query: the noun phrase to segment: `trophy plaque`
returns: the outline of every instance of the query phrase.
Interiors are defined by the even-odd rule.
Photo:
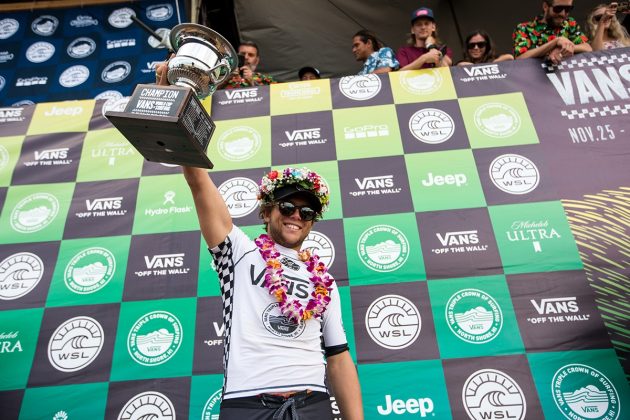
[[[171,44],[176,55],[168,61],[167,79],[171,85],[140,84],[136,87],[123,112],[109,111],[104,114],[109,120],[146,159],[150,161],[206,168],[212,169],[213,165],[206,153],[209,142],[215,128],[214,123],[199,100],[214,93],[219,85],[231,74],[238,64],[238,57],[232,45],[219,34],[204,26],[190,23],[176,25],[171,31],[170,38]]]

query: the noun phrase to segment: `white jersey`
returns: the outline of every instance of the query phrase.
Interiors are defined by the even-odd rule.
[[[223,301],[223,319],[225,326],[224,349],[224,399],[250,396],[265,393],[296,391],[307,389],[326,392],[324,350],[346,348],[347,342],[343,327],[338,289],[333,282],[330,301],[322,318],[306,320],[296,324],[280,313],[279,304],[264,286],[265,263],[255,243],[235,225],[224,241],[211,250],[220,281]],[[285,278],[288,282],[288,297],[299,299],[304,306],[308,302],[313,286],[305,264],[299,260],[297,251],[276,245],[281,257]]]

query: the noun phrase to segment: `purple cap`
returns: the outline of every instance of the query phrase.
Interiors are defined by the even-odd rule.
[[[411,21],[412,25],[414,21],[419,18],[426,18],[435,21],[434,15],[432,9],[424,7],[422,7],[412,12],[411,19]]]

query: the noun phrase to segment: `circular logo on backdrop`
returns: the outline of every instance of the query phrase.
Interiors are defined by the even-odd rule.
[[[68,46],[66,51],[69,56],[73,58],[84,58],[90,56],[96,49],[96,44],[94,40],[90,38],[86,37],[81,37],[72,41]]]
[[[381,89],[381,80],[376,74],[368,74],[366,75],[359,75],[342,77],[339,82],[339,88],[342,94],[348,98],[354,100],[366,100],[376,96]]]
[[[118,416],[118,420],[145,419],[176,420],[176,415],[174,405],[164,394],[154,391],[148,391],[136,395],[129,400],[122,409]]]
[[[414,137],[424,143],[431,144],[438,144],[446,141],[451,138],[455,130],[455,125],[453,119],[446,113],[440,110],[431,108],[427,108],[418,111],[412,115],[409,121],[409,128]]]
[[[40,63],[44,62],[48,60],[54,55],[55,51],[54,45],[48,42],[42,42],[37,42],[29,46],[26,51],[25,55],[28,60],[33,63]]]
[[[305,239],[302,245],[302,249],[309,250],[317,255],[325,266],[330,269],[335,259],[335,250],[332,241],[325,235],[323,233],[312,230]]]
[[[409,92],[413,94],[420,94],[424,95],[436,92],[443,85],[443,78],[441,74],[438,70],[424,69],[426,70],[419,74],[416,72],[399,72],[399,80],[402,87]]]
[[[262,321],[266,329],[271,333],[276,336],[288,338],[295,338],[300,336],[306,328],[306,322],[298,322],[283,315],[279,308],[280,304],[276,302],[269,305],[262,313]]]
[[[12,104],[11,106],[17,107],[24,106],[28,106],[36,104],[32,101],[27,99],[23,99]],[[0,92],[2,89],[4,81],[4,80],[0,75]]]
[[[416,306],[409,300],[403,296],[395,295],[387,295],[379,298],[372,302],[366,313],[365,320],[365,324],[369,334],[373,341],[383,347],[396,350],[404,348],[416,341],[421,329],[421,319],[420,314]]]
[[[108,99],[103,105],[101,111],[103,117],[106,118],[105,115],[107,111],[123,112],[125,109],[131,97],[122,97],[120,98],[114,98]]]
[[[502,328],[503,320],[501,308],[493,297],[483,291],[475,289],[464,289],[457,292],[450,297],[446,305],[445,312],[445,317],[450,330],[459,338],[464,341],[474,344],[481,344],[489,342],[496,338]]]
[[[146,10],[146,15],[148,19],[155,21],[164,21],[170,19],[173,15],[173,5],[166,3],[156,5],[148,6]]]
[[[555,373],[551,383],[551,388],[555,404],[565,417],[572,420],[602,419],[611,420],[617,420],[620,414],[620,403],[617,391],[613,384],[604,374],[590,366],[579,364],[570,364],[562,367]]]
[[[49,36],[53,35],[57,28],[59,23],[58,19],[54,16],[50,15],[42,15],[34,20],[31,25],[32,31],[37,34],[43,36]]]
[[[48,344],[48,358],[52,366],[56,369],[65,372],[73,372],[84,368],[93,362],[101,351],[104,340],[104,333],[102,327],[95,319],[85,316],[79,316],[66,321],[59,326],[52,335]]]
[[[7,167],[8,163],[9,163],[10,155],[7,149],[2,145],[0,145],[0,170],[2,170]]]
[[[236,177],[223,182],[218,189],[224,200],[232,217],[237,218],[243,217],[253,212],[258,206],[257,198],[258,186],[255,182],[248,178],[240,177]]]
[[[495,186],[506,193],[519,195],[528,193],[534,190],[537,186],[539,182],[540,176],[539,172],[535,164],[527,158],[516,154],[504,154],[494,159],[489,166],[489,176]]]
[[[17,20],[10,18],[0,19],[0,39],[6,39],[12,36],[18,31],[19,27],[19,23]]]
[[[115,83],[119,82],[123,80],[130,74],[131,70],[131,66],[128,62],[124,61],[117,61],[107,65],[101,74],[101,78],[104,82],[109,83]]]
[[[96,100],[117,100],[123,98],[123,94],[116,90],[107,90],[100,93],[93,98]]]
[[[154,36],[149,36],[148,39],[148,44],[153,48],[167,48],[167,46],[160,42],[160,40],[155,38]],[[154,31],[162,38],[160,39],[169,39],[170,34],[171,30],[167,28],[160,28]]]
[[[137,363],[147,366],[152,366],[164,363],[174,356],[178,350],[181,344],[183,335],[182,326],[178,318],[166,311],[153,311],[142,316],[135,322],[130,331],[127,340],[127,348],[130,355]]]
[[[56,197],[51,194],[42,192],[32,194],[22,199],[13,209],[10,218],[10,224],[15,231],[22,233],[30,233],[38,231],[46,227],[52,222],[59,212],[59,203]]]
[[[476,420],[492,419],[496,417],[497,412],[503,414],[505,419],[524,420],[526,412],[526,400],[523,392],[517,382],[505,373],[494,369],[483,369],[475,372],[466,380],[462,390],[462,401],[467,413],[471,419]]]
[[[0,91],[4,90],[3,89],[6,85],[6,79],[4,77],[0,76]]]
[[[108,21],[113,27],[118,28],[125,28],[129,26],[133,23],[130,16],[135,16],[135,12],[130,8],[122,8],[113,11],[109,16]]]
[[[521,120],[515,109],[507,105],[500,103],[489,103],[483,105],[476,110],[474,116],[474,120],[475,124],[480,131],[489,136],[497,138],[503,138],[513,135],[521,127]]]
[[[64,281],[68,289],[77,294],[87,294],[95,292],[102,289],[112,278],[115,272],[116,266],[115,256],[109,250],[99,247],[91,247],[76,254],[69,262],[66,266],[64,273]]]
[[[42,261],[37,255],[27,252],[21,252],[12,255],[4,259],[0,264],[0,299],[5,300],[11,300],[19,298],[25,295],[35,288],[43,276],[44,272],[44,266]]]
[[[59,82],[63,87],[70,88],[80,85],[86,81],[89,77],[90,73],[89,69],[85,66],[81,65],[74,65],[63,71],[59,78]]]
[[[384,272],[394,271],[404,264],[409,255],[409,243],[405,235],[395,227],[387,225],[377,225],[369,228],[360,235],[357,246],[357,251],[362,262],[369,268],[375,271]]]
[[[220,406],[222,391],[223,390],[219,389],[213,393],[208,399],[205,404],[203,409],[201,418],[204,420],[218,420],[219,418]]]
[[[250,127],[244,126],[238,126],[227,130],[218,138],[218,150],[221,156],[227,160],[236,162],[246,160],[252,157],[260,150],[262,142],[261,136],[258,131]]]

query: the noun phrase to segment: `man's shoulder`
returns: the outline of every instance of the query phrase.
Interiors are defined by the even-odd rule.
[[[516,25],[516,30],[521,30],[528,31],[541,26],[542,22],[541,21],[541,16],[537,16],[531,20],[522,22]]]

